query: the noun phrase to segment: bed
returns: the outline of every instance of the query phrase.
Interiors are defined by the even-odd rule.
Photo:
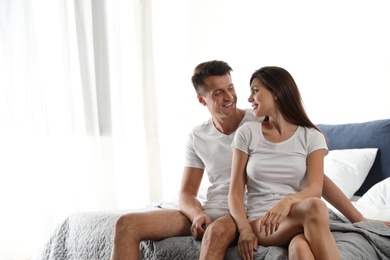
[[[367,218],[390,221],[390,119],[386,119],[359,123],[339,124],[335,125],[323,124],[318,125],[328,138],[329,154],[325,160],[325,172],[351,200],[354,206]],[[95,212],[82,212],[70,215],[56,226],[40,249],[32,259],[36,260],[51,259],[102,259],[109,260],[113,241],[114,225],[119,216],[129,212],[151,210],[159,210],[163,208],[177,208],[177,204],[172,202],[162,202],[140,209],[133,209],[121,211]],[[330,228],[335,238],[340,251],[341,259],[390,259],[390,230],[381,222],[363,222],[352,224],[341,215],[338,211],[328,204],[330,217]],[[182,260],[197,259],[200,247],[199,242],[189,237],[173,237],[158,241],[146,241],[141,243],[141,259],[155,260],[165,259]],[[286,249],[279,247],[266,247],[260,246],[255,254],[255,259],[288,259]],[[234,245],[228,249],[225,259],[240,259],[237,249]]]

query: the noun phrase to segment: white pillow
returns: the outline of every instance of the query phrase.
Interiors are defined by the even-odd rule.
[[[358,203],[380,204],[389,205],[390,205],[390,177],[389,177],[379,182],[370,188],[358,201]]]
[[[332,150],[327,155],[324,160],[324,169],[325,173],[341,190],[350,200],[354,194],[360,187],[364,181],[375,160],[378,148],[363,148],[361,149],[354,149]]]

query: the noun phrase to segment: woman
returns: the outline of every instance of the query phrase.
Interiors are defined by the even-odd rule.
[[[339,252],[335,241],[329,229],[329,219],[327,207],[320,199],[322,192],[324,173],[324,157],[328,152],[325,137],[315,125],[309,119],[304,109],[299,91],[293,78],[285,69],[278,67],[264,67],[254,72],[250,80],[251,94],[248,101],[252,103],[253,113],[258,117],[266,116],[264,122],[248,122],[238,129],[232,144],[233,152],[232,172],[229,195],[229,208],[239,230],[238,250],[242,259],[254,259],[253,251],[257,249],[258,243],[264,246],[290,246],[289,259],[339,259]],[[247,188],[247,207],[245,208],[244,202],[245,188]]]

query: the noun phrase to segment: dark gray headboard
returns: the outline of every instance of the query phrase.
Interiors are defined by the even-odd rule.
[[[367,190],[378,182],[390,176],[390,119],[385,119],[383,120],[378,120],[360,123],[354,123],[334,125],[324,124],[319,124],[317,125],[328,138],[328,146],[330,150],[341,149],[366,148],[378,148],[378,152],[374,163],[366,179],[359,190],[354,195],[362,196]]]

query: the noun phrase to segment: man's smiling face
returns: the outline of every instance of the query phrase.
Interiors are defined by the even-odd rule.
[[[207,106],[210,112],[214,117],[223,118],[233,115],[236,110],[236,106],[237,98],[233,83],[232,83],[231,75],[227,74],[222,76],[212,76],[205,79],[206,86],[204,89],[204,94],[198,96],[199,101],[203,104]]]

